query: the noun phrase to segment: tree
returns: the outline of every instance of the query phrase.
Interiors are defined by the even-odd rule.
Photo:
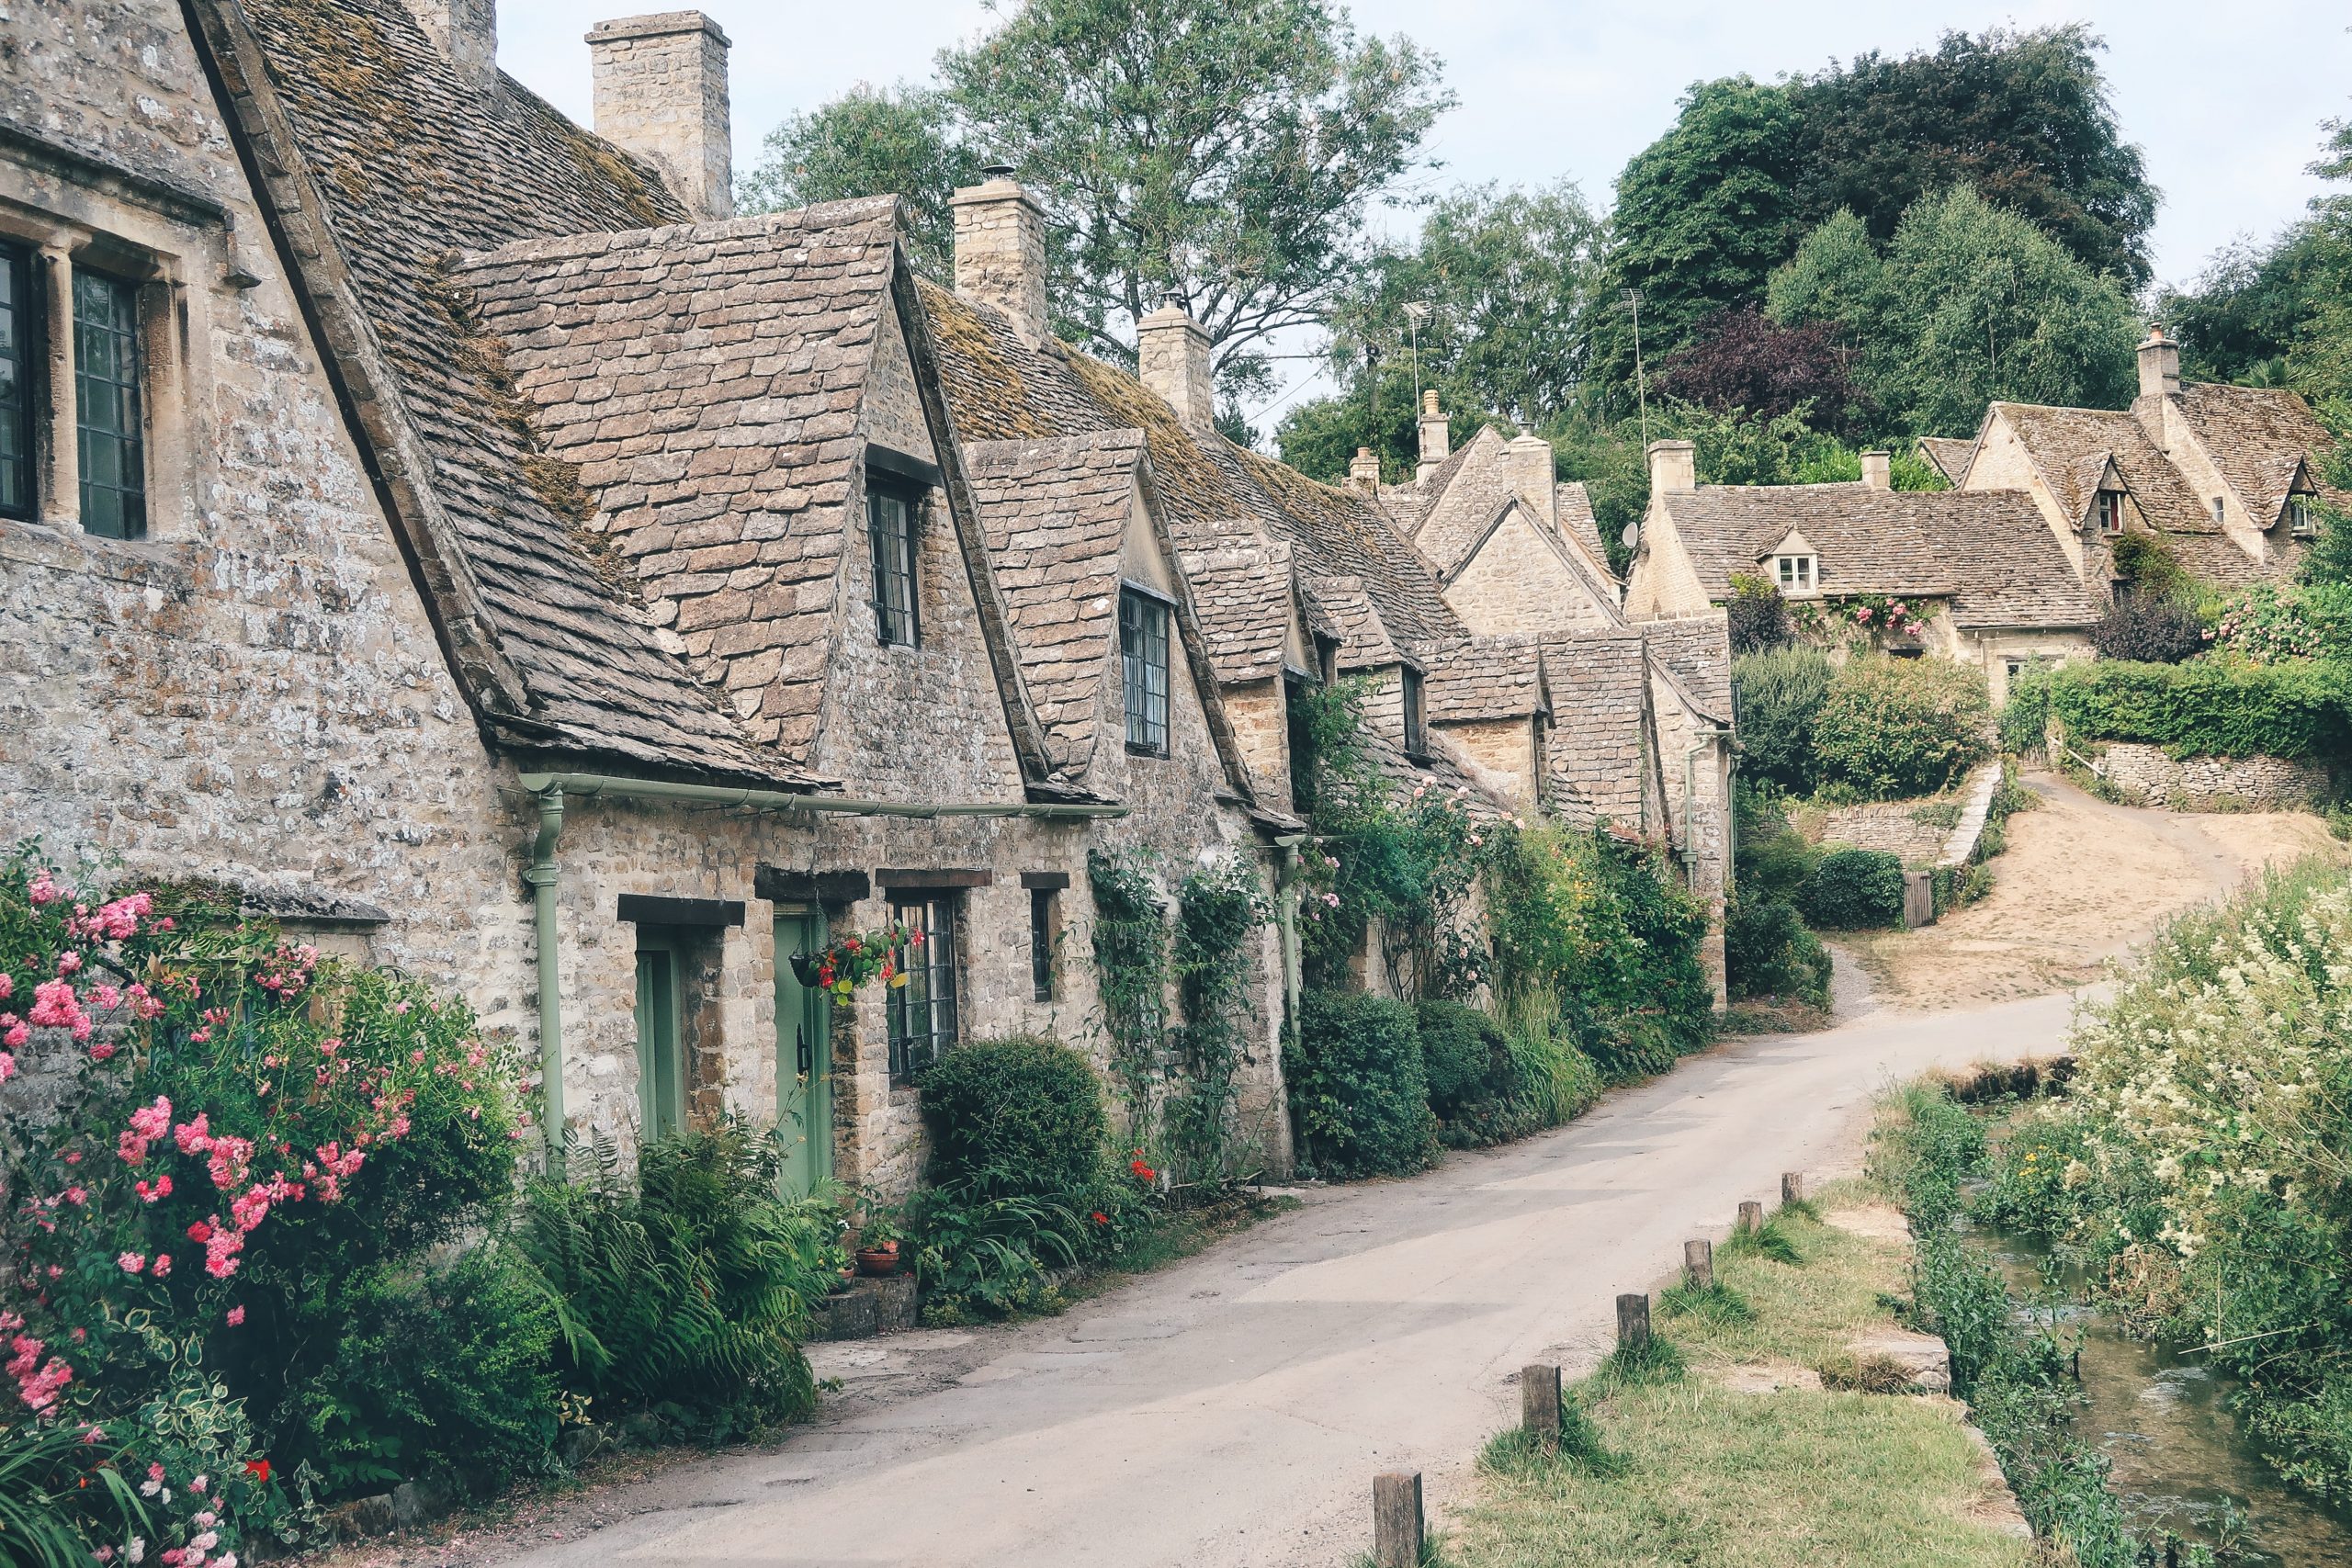
[[[974,145],[1016,165],[1042,200],[1057,235],[1057,328],[1124,356],[1126,326],[1172,293],[1207,331],[1225,385],[1267,381],[1262,344],[1267,334],[1314,322],[1363,256],[1366,217],[1372,203],[1397,200],[1433,120],[1453,101],[1440,83],[1440,61],[1407,39],[1362,39],[1326,0],[1235,0],[1204,7],[1169,0],[1026,0],[993,33],[938,57],[939,76]]]
[[[1743,410],[1770,420],[1805,405],[1814,411],[1815,424],[1841,435],[1855,434],[1867,426],[1871,408],[1855,386],[1849,369],[1855,352],[1838,341],[1835,325],[1826,321],[1792,328],[1781,327],[1751,305],[1721,312],[1702,326],[1692,344],[1668,356],[1658,366],[1656,385],[1660,392],[1718,411]]]
[[[788,118],[765,138],[763,161],[737,187],[738,209],[746,212],[775,211],[853,197],[896,194],[902,200],[909,249],[919,266],[936,276],[946,277],[952,254],[953,221],[949,200],[955,189],[978,183],[981,160],[959,135],[945,95],[933,88],[902,85],[886,90],[862,83],[838,99]]]
[[[2130,288],[2147,279],[2146,239],[2157,205],[2138,150],[2122,141],[2096,59],[2102,45],[2081,26],[1947,36],[1933,50],[1890,61],[1873,52],[1816,74],[1764,85],[1744,76],[1700,84],[1685,98],[1675,125],[1630,162],[1618,180],[1608,293],[1630,287],[1641,293],[1643,346],[1655,359],[1685,346],[1717,312],[1760,300],[1768,279],[1807,234],[1841,209],[1855,212],[1866,235],[1883,245],[1918,199],[1959,185],[1973,185],[1987,201],[2032,220],[2092,273],[2110,272]],[[1611,310],[1595,321],[1597,368],[1612,389],[1633,375],[1631,312]]]
[[[2133,346],[2141,327],[2132,301],[2113,277],[2095,274],[2030,221],[1963,187],[1915,203],[1882,255],[1856,215],[1842,213],[1816,230],[1772,280],[1769,313],[1785,326],[1830,321],[1857,351],[1860,387],[1901,428],[1922,434],[1964,435],[1978,428],[1987,401],[1998,399],[2073,406],[2122,408],[2137,389]]]

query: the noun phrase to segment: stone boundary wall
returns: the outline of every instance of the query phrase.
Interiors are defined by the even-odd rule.
[[[2327,769],[2322,764],[2262,755],[2242,758],[2173,759],[2160,746],[2110,741],[2098,749],[2098,772],[2118,795],[2137,803],[2178,811],[2227,811],[2305,808],[2326,797],[2331,784]]]
[[[1901,801],[1809,809],[1805,825],[1808,836],[1826,847],[1861,849],[1895,853],[1906,866],[1929,866],[1937,861],[1951,830],[1951,826],[1918,820],[1914,814],[1920,807],[1942,801],[1943,796],[1930,801]]]

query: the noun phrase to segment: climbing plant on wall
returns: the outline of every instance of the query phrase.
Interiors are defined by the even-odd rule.
[[[1089,877],[1094,903],[1092,950],[1114,1091],[1125,1108],[1128,1137],[1139,1143],[1148,1141],[1153,1129],[1157,1088],[1161,1076],[1167,1006],[1167,931],[1159,895],[1141,851],[1094,849],[1089,852]]]
[[[1250,859],[1238,853],[1188,877],[1182,886],[1174,938],[1173,966],[1184,1021],[1175,1034],[1184,1077],[1183,1093],[1168,1100],[1164,1111],[1168,1162],[1181,1185],[1211,1180],[1232,1173],[1234,1121],[1238,1072],[1244,1059],[1250,1015],[1247,991],[1257,969],[1250,954],[1250,942],[1273,915]]]

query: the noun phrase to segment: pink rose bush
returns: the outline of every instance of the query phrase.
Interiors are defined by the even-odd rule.
[[[334,1337],[337,1284],[413,1259],[514,1187],[514,1136],[525,1124],[513,1071],[478,1038],[469,1012],[403,978],[333,964],[220,901],[146,890],[99,898],[21,849],[0,865],[0,1329],[6,1440],[33,1440],[48,1427],[116,1434],[92,1440],[109,1476],[140,1475],[147,1530],[138,1541],[85,1536],[102,1561],[157,1561],[174,1568],[236,1568],[238,1541],[255,1529],[291,1529],[291,1497],[319,1483],[311,1461],[302,1345]]]

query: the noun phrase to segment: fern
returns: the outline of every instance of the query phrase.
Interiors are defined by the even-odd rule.
[[[83,1426],[28,1424],[0,1428],[0,1561],[25,1568],[87,1568],[95,1542],[110,1544],[150,1530],[146,1507],[110,1462],[117,1457],[113,1446],[85,1442]]]

